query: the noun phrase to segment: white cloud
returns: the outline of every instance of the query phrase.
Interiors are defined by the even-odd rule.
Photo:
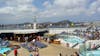
[[[5,3],[7,3],[7,5],[12,7],[16,9],[14,9],[15,12],[19,12],[23,11],[21,12],[26,11],[32,11],[33,12],[37,10],[37,8],[36,7],[32,5],[32,1],[34,0],[11,0],[13,1],[9,0]]]
[[[6,2],[8,6],[14,6],[25,5],[29,5],[33,3],[31,2],[35,0],[7,0]]]
[[[57,17],[66,16],[73,16],[78,15],[84,12],[85,11],[86,1],[87,0],[54,0],[53,4],[50,6],[49,7],[49,3],[47,0],[44,4],[42,4],[46,6],[46,10],[40,13],[42,16],[40,17],[55,17],[59,16]]]
[[[36,11],[38,9],[36,7],[32,5],[32,1],[34,0],[5,0],[7,1],[4,0],[6,4],[6,6],[1,8],[0,9],[3,9],[9,11],[9,9],[13,8],[12,12],[13,11],[15,12],[18,11],[16,12],[20,11],[18,12],[25,11],[29,11],[27,10],[32,11]]]
[[[100,6],[100,0],[98,0],[90,4],[89,9],[86,10],[88,11],[86,11],[88,15],[92,15],[97,13]]]
[[[78,16],[82,14],[89,15],[90,16],[97,13],[97,12],[100,13],[100,0],[97,0],[89,4],[89,2],[88,4],[89,0],[53,0],[51,4],[50,1],[46,1],[41,5],[45,7],[45,9],[44,7],[42,11],[40,8],[41,11],[38,10],[40,9],[31,3],[35,0],[0,0],[0,1],[5,2],[6,7],[5,5],[5,7],[0,7],[0,14],[10,14],[14,17],[9,16],[8,18],[15,18],[13,19],[18,18],[18,19],[25,18],[32,18],[33,16],[38,14],[38,17],[41,18],[46,18],[61,17],[69,16],[73,17]]]
[[[2,7],[4,8],[0,8],[0,13],[12,13],[10,12],[14,9],[11,7]]]
[[[98,12],[96,11],[99,11],[100,5],[100,0],[95,1],[89,4],[89,2],[88,4],[89,0],[54,0],[53,4],[50,6],[49,7],[49,2],[47,1],[43,4],[46,6],[46,10],[40,13],[42,16],[40,17],[55,17],[59,16],[57,17],[70,16],[77,16],[81,14],[90,15],[91,16],[96,13]],[[99,10],[97,10],[97,9],[98,9]]]
[[[100,6],[98,9],[98,12],[100,12]]]
[[[45,1],[43,4],[44,7],[49,8],[53,5],[49,2],[51,1]]]
[[[86,2],[86,0],[55,0],[54,3],[56,5],[66,7],[73,7],[76,6],[74,7],[79,6],[84,6]]]
[[[34,14],[34,11],[35,13],[38,9],[33,5],[32,6],[32,1],[34,0],[8,0],[4,1],[6,4],[6,6],[1,8],[0,9],[0,14],[6,15],[7,14],[12,14],[15,18],[12,19],[19,19],[27,17],[31,18]],[[7,17],[10,19],[11,17],[12,16]]]
[[[45,7],[49,5],[49,1],[45,1],[43,4],[44,7],[45,5]]]

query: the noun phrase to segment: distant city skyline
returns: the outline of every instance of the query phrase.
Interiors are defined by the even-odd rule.
[[[78,21],[99,21],[100,19],[100,0],[0,0],[0,24],[15,24],[29,22],[34,22],[34,16],[37,16],[37,22],[54,22],[63,20]]]

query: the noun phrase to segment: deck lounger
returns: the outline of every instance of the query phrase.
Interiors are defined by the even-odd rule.
[[[2,42],[2,46],[5,47],[7,47],[5,42]]]
[[[38,41],[37,41],[33,43],[35,44],[34,45],[40,48],[44,48],[48,46]]]
[[[28,44],[27,43],[23,43],[20,45],[24,48],[27,48]]]
[[[6,45],[9,46],[10,46],[10,42],[6,42]]]
[[[21,46],[26,49],[30,52],[35,50],[35,48],[30,46],[29,47],[27,43],[22,43]]]
[[[10,46],[10,43],[7,41],[2,41],[0,44],[2,47],[6,47]]]
[[[27,47],[27,50],[30,52],[35,51],[35,46],[34,48],[32,47]]]

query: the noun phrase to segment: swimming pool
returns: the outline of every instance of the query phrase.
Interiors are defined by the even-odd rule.
[[[76,43],[82,43],[83,41],[83,40],[76,38],[68,38],[63,40],[67,41],[65,42]]]
[[[96,56],[100,56],[100,50],[95,50],[91,51],[87,51],[87,56],[91,56],[89,55]]]
[[[85,44],[81,44],[80,46],[79,53],[80,51],[80,56],[100,56],[100,49],[99,48],[95,50],[92,50],[88,51]]]
[[[88,51],[82,53],[84,54],[79,56],[100,56],[100,50],[91,50],[93,51]]]
[[[63,35],[63,39],[65,42],[74,43],[81,43],[85,40],[80,38],[81,37],[73,36]]]
[[[11,50],[11,48],[9,48],[1,47],[0,49],[0,53],[3,54],[3,53]]]

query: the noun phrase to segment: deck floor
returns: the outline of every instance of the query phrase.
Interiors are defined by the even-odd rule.
[[[67,56],[66,55],[70,56],[73,52],[78,51],[78,50],[70,48],[67,48],[63,46],[54,44],[48,44],[48,47],[40,49],[39,48],[39,52],[40,56],[58,56],[59,53],[62,53],[63,56]],[[22,48],[18,49],[18,56],[30,56],[28,55],[33,54],[33,52],[29,52],[24,48],[20,47]],[[12,41],[11,40],[11,44],[15,45],[19,45],[20,43]],[[13,50],[6,56],[14,56],[14,54]]]

